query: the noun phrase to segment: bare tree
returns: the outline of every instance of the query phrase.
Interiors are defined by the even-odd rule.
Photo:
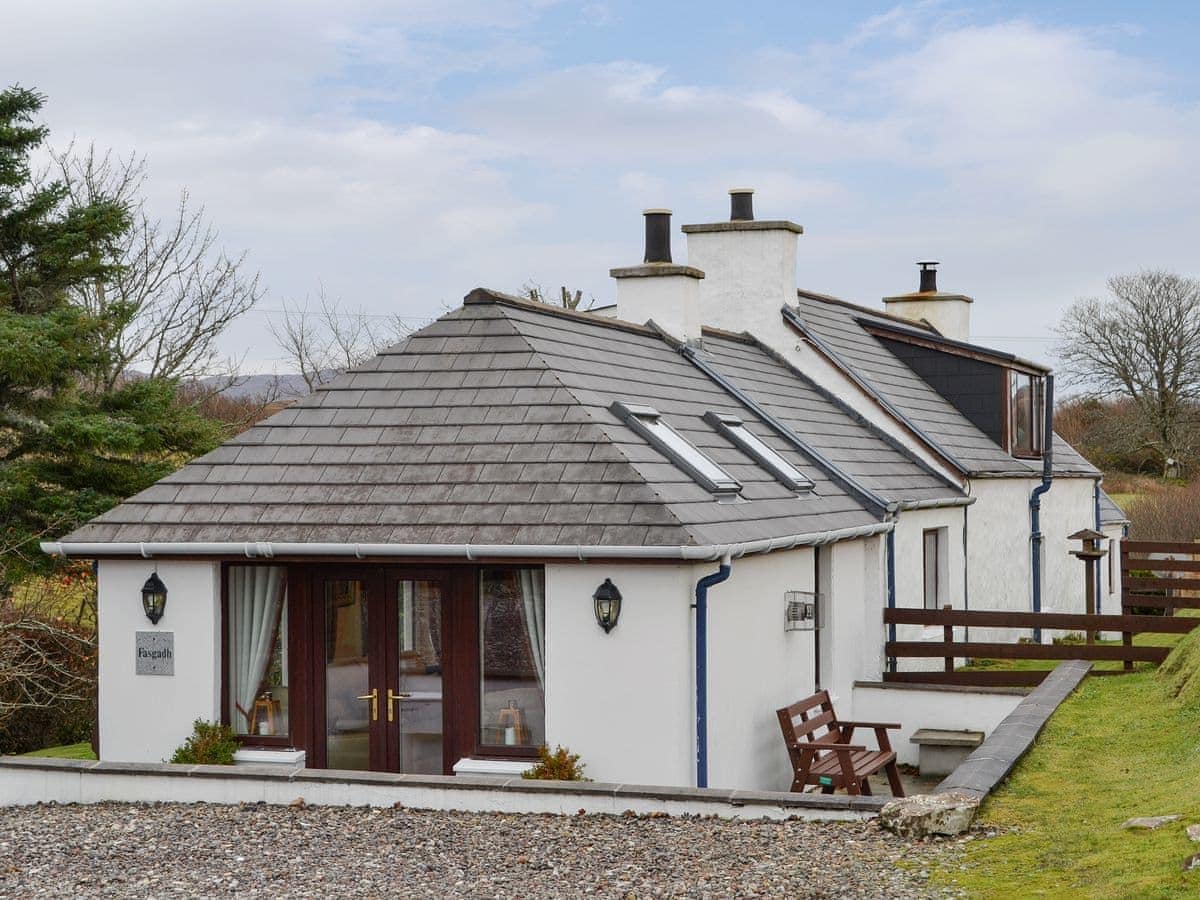
[[[318,296],[317,309],[311,311],[307,301],[301,306],[283,305],[283,319],[268,324],[289,368],[300,375],[309,392],[330,381],[340,373],[365,361],[386,347],[406,337],[412,331],[401,317],[372,315],[362,310],[348,313],[340,311],[336,302],[330,300],[322,286]]]
[[[257,274],[246,271],[245,254],[230,256],[217,247],[218,235],[206,221],[204,207],[193,205],[187,192],[182,192],[174,213],[167,219],[154,219],[147,211],[143,195],[146,178],[146,160],[133,155],[122,158],[108,152],[98,156],[94,145],[79,153],[73,144],[53,156],[56,176],[68,187],[72,201],[82,204],[103,196],[128,207],[134,224],[112,250],[119,266],[111,278],[89,284],[79,291],[78,301],[91,313],[115,323],[107,337],[108,362],[98,376],[103,382],[98,388],[111,389],[131,369],[153,377],[196,379],[218,375],[229,376],[237,365],[220,357],[215,341],[231,322],[251,308],[262,297]]]
[[[1173,460],[1180,465],[1195,455],[1198,422],[1197,401],[1200,397],[1200,281],[1161,270],[1146,270],[1136,274],[1115,276],[1107,280],[1111,297],[1080,299],[1067,311],[1057,331],[1061,340],[1057,349],[1071,379],[1092,396],[1106,398],[1123,397],[1133,401],[1144,430],[1144,443],[1160,456],[1165,476]]]
[[[546,304],[560,306],[565,309],[572,310],[580,310],[583,294],[581,290],[570,291],[564,286],[560,286],[559,297],[551,297],[541,285],[530,280],[522,286],[518,294],[521,298]],[[585,311],[595,304],[595,300],[592,296],[583,310]]]

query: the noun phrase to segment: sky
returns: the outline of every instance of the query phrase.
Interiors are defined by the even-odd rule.
[[[1200,107],[1199,18],[1192,3],[959,3],[673,2],[514,0],[255,0],[102,0],[5,0],[0,83],[37,88],[49,97],[43,112],[55,147],[75,140],[147,157],[150,210],[169,215],[184,188],[201,204],[229,252],[246,251],[267,292],[258,309],[230,328],[221,346],[250,372],[283,369],[266,325],[285,304],[302,304],[323,289],[347,312],[402,316],[414,326],[442,314],[478,285],[514,292],[527,282],[578,289],[601,305],[615,296],[609,268],[641,262],[643,208],[673,208],[676,225],[728,218],[728,187],[753,186],[758,218],[786,218],[804,225],[797,266],[801,286],[873,306],[884,296],[916,289],[918,259],[941,259],[940,288],[973,296],[972,335],[979,342],[1052,363],[1055,325],[1073,299],[1103,293],[1107,276],[1157,266],[1200,277]],[[676,230],[675,260],[685,261],[686,243]]]

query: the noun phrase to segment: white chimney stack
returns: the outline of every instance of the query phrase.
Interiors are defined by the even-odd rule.
[[[917,322],[931,325],[943,336],[957,341],[968,342],[970,333],[970,307],[973,302],[972,298],[964,295],[941,292],[937,288],[936,278],[938,262],[931,260],[917,262],[921,269],[919,290],[914,293],[882,298],[885,308],[889,313]]]
[[[729,221],[706,224],[684,225],[682,229],[687,236],[689,261],[705,272],[705,279],[700,286],[700,316],[704,324],[732,331],[748,331],[768,341],[781,329],[780,307],[796,304],[796,257],[798,236],[803,233],[802,227],[787,220],[754,220],[752,204],[754,190],[747,188],[731,189],[731,216]]]
[[[651,320],[668,334],[683,342],[694,342],[700,338],[701,321],[697,286],[706,275],[702,270],[686,265],[673,264],[671,257],[670,209],[650,209],[644,211],[646,239],[643,265],[612,269],[609,274],[617,280],[617,316],[628,321],[643,322]]]

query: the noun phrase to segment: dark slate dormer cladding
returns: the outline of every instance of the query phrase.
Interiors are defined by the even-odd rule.
[[[1004,447],[1007,370],[998,365],[962,356],[945,353],[924,347],[879,337],[880,342],[895,356],[906,364],[984,433],[999,445]]]

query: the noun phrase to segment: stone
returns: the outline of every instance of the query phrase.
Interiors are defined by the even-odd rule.
[[[1183,870],[1188,871],[1200,869],[1200,853],[1196,853],[1186,859],[1183,864]]]
[[[1200,824],[1187,825],[1186,832],[1189,839],[1193,842],[1200,842]]]
[[[903,838],[922,839],[935,835],[955,836],[967,831],[973,822],[979,806],[979,798],[962,792],[950,791],[942,793],[926,795],[916,795],[891,801],[884,806],[880,814],[880,824]]]
[[[1138,829],[1153,830],[1169,823],[1180,819],[1181,815],[1159,815],[1161,816],[1141,817],[1136,817],[1126,820],[1121,827],[1125,829]]]

